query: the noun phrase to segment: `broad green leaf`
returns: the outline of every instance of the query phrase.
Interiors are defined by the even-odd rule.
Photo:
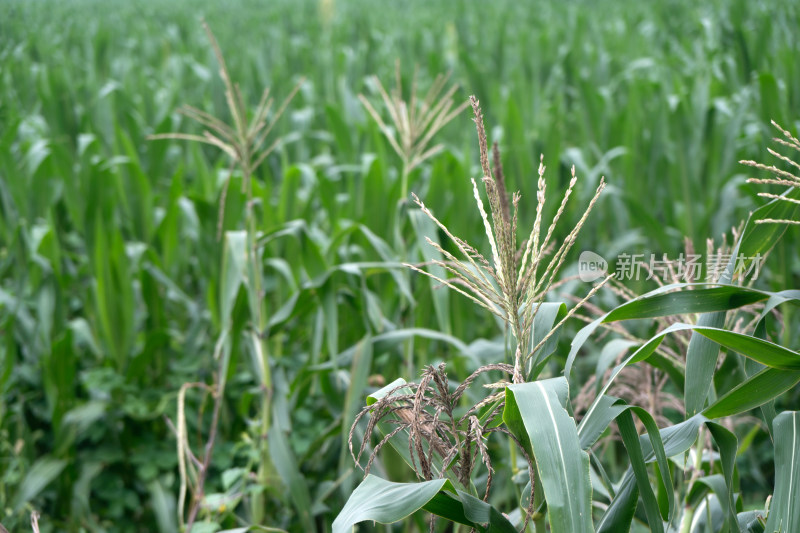
[[[800,495],[800,411],[786,411],[778,415],[773,422],[775,441],[775,469],[776,475],[774,492],[765,530],[771,533],[775,531],[788,532],[800,531],[800,505],[798,505],[798,495]]]
[[[765,369],[751,377],[727,393],[703,411],[703,414],[709,418],[719,418],[745,412],[765,404],[800,383],[800,370],[791,371],[769,368]]]
[[[633,470],[629,467],[619,484],[616,495],[597,525],[596,532],[601,533],[615,533],[619,531],[628,531],[634,516],[639,496],[639,492]],[[660,435],[664,448],[664,452],[667,457],[672,457],[685,453],[696,441],[699,427],[707,420],[701,415],[697,415],[681,423],[660,430]],[[657,458],[648,434],[640,437],[641,444],[644,460],[649,463]],[[585,416],[582,425],[586,419]]]
[[[765,300],[777,294],[783,294],[730,285],[716,286],[707,289],[710,284],[677,283],[661,287],[625,303],[598,318],[580,330],[573,339],[565,367],[565,376],[569,376],[577,353],[590,336],[603,324],[623,320],[666,316],[714,311],[724,311]],[[668,292],[688,288],[694,289],[677,292]],[[787,300],[791,296],[786,294]]]
[[[741,333],[698,325],[674,324],[656,335],[651,341],[657,338],[663,338],[664,335],[678,331],[691,330],[723,346],[772,368],[790,371],[800,370],[800,353],[787,349],[780,345]],[[634,357],[633,361],[638,362],[645,358],[644,353]]]
[[[373,345],[369,335],[359,342],[351,364],[350,373],[350,383],[345,394],[341,430],[341,449],[339,463],[341,471],[345,471],[350,460],[348,441],[350,428],[361,405],[362,393],[367,385],[367,379],[372,369]],[[352,484],[345,482],[342,486],[349,492],[352,488]]]
[[[716,368],[719,351],[719,345],[706,338],[694,332],[691,337],[686,354],[686,363],[684,393],[684,402],[687,416],[693,416],[703,408],[710,389],[714,372]],[[722,328],[725,321],[725,312],[704,313],[698,320],[698,327]]]
[[[393,249],[382,239],[366,226],[362,224],[357,224],[350,221],[345,221],[342,223],[343,229],[334,236],[328,247],[328,254],[335,252],[342,244],[346,243],[346,239],[352,234],[361,234],[367,242],[377,254],[383,264],[389,264],[398,266],[388,270],[394,281],[399,292],[407,302],[413,303],[414,301],[409,282],[409,275],[407,267],[403,266]]]
[[[564,407],[568,398],[568,383],[564,377],[508,386],[506,390],[506,404],[502,418],[507,426],[533,455],[547,504],[550,527],[552,532],[579,533],[593,531],[591,512],[591,484],[589,474],[589,458],[587,453],[581,449],[575,423]]]
[[[597,440],[608,427],[610,423],[614,420],[624,411],[628,408],[624,401],[608,395],[603,395],[598,400],[591,410],[582,418],[577,430],[580,441],[581,448],[587,450],[591,448]]]
[[[765,529],[766,516],[766,512],[762,510],[754,510],[752,511],[747,511],[736,514],[740,531],[747,533],[764,533]]]
[[[662,440],[660,431],[653,416],[646,409],[636,406],[631,406],[629,411],[637,416],[645,427],[647,434],[639,437],[643,456],[648,462],[652,460],[650,453],[654,455],[658,468],[657,472],[658,490],[666,496],[666,509],[659,504],[659,509],[663,519],[671,521],[675,516],[674,490],[665,448]],[[644,456],[644,450],[648,450],[648,455]],[[649,444],[649,448],[643,443]]]
[[[725,531],[738,529],[738,524],[734,499],[735,462],[738,448],[738,441],[734,433],[719,424],[712,422],[705,423],[719,450],[723,474],[722,478],[723,484],[721,493],[715,482],[714,489],[725,515],[724,524]]]
[[[698,414],[678,424],[660,430],[659,433],[665,457],[674,457],[684,454],[696,441],[700,425],[707,424],[719,448],[725,475],[721,478],[720,493],[728,502],[732,502],[733,492],[733,469],[736,453],[736,445],[735,436],[717,424],[709,421],[704,415]],[[596,529],[598,533],[614,533],[618,531],[628,531],[636,509],[639,496],[636,479],[633,471],[630,467],[621,480],[615,497],[598,523]],[[655,451],[650,439],[651,431],[639,437],[644,462],[656,461],[661,452]]]
[[[504,515],[491,505],[464,491],[456,488],[455,495],[448,491],[440,491],[423,509],[449,520],[474,527],[478,532],[495,533],[509,533],[517,531]]]
[[[219,533],[221,528],[220,524],[214,521],[197,521],[192,527],[190,533]]]
[[[763,256],[771,249],[787,229],[784,224],[757,224],[756,221],[766,218],[786,219],[795,216],[800,205],[788,202],[774,200],[751,213],[748,219],[739,242],[734,246],[729,263],[720,280],[723,284],[732,282],[735,269],[740,267],[747,268],[746,264],[739,265],[739,257],[747,258],[743,263],[751,261],[757,256]],[[686,382],[684,388],[684,400],[687,416],[692,416],[703,409],[710,390],[718,358],[719,348],[693,332],[686,356]],[[725,321],[725,311],[703,314],[698,321],[699,326],[721,328]]]
[[[340,151],[346,160],[353,157],[353,152],[352,131],[341,115],[342,110],[338,109],[332,105],[328,104],[325,107],[325,114],[329,131],[331,131]]]
[[[620,483],[615,497],[612,501],[599,521],[596,528],[596,533],[610,533],[625,532],[629,531],[638,503],[639,495],[638,486],[633,471],[629,468]]]
[[[377,401],[384,397],[395,389],[407,383],[403,378],[398,378],[367,397],[367,405],[372,405]],[[394,394],[408,394],[414,391],[410,388],[401,388]]]
[[[660,291],[649,298],[635,299],[619,306],[609,313],[605,322],[647,318],[653,318],[678,314],[697,313],[726,310],[742,307],[763,300],[768,297],[765,293],[753,290],[744,290],[740,287],[731,285],[707,288],[700,285],[696,289],[664,293]],[[671,287],[675,289],[685,284],[676,284]]]
[[[473,527],[483,533],[511,533],[516,531],[504,516],[488,504],[470,495],[455,489],[451,482],[445,479],[439,479],[418,483],[393,483],[372,475],[367,475],[363,482],[356,488],[333,523],[333,533],[350,533],[356,524],[368,520],[386,524],[397,522],[420,510],[426,510],[446,519]]]
[[[240,288],[245,279],[247,270],[247,234],[243,231],[230,231],[225,233],[225,245],[223,255],[220,291],[220,320],[226,330],[229,326],[229,322],[232,317],[233,307]]]
[[[759,255],[762,257],[774,246],[787,230],[788,226],[784,224],[757,224],[756,220],[769,219],[785,220],[790,219],[796,219],[800,210],[800,204],[781,200],[773,200],[767,204],[755,210],[749,217],[744,228],[738,249],[738,254],[746,258],[753,258]],[[794,188],[786,191],[782,196],[791,199],[800,200],[800,188]],[[745,264],[745,268],[749,265]]]
[[[754,329],[753,336],[763,339],[767,339],[766,326],[766,322],[767,318],[776,307],[784,303],[789,302],[796,303],[800,298],[800,291],[792,290],[777,293],[769,298],[762,309],[757,323]],[[777,415],[774,400],[771,400],[761,406],[760,408],[765,421],[771,438],[773,438],[772,422]],[[750,377],[762,370],[765,366],[748,358],[744,363],[744,370],[746,375]]]
[[[656,497],[650,483],[640,443],[630,410],[626,410],[618,416],[617,421],[620,431],[637,484],[644,506],[650,530],[654,532],[663,532],[664,530]]]
[[[300,471],[296,459],[283,430],[278,423],[274,423],[269,431],[269,451],[272,462],[288,492],[295,509],[299,512],[301,522],[305,531],[310,533],[316,531],[311,514],[311,498],[307,481]],[[272,418],[276,421],[280,418],[276,416]]]
[[[123,239],[119,231],[106,229],[98,220],[94,235],[94,250],[92,254],[96,311],[101,333],[107,349],[120,370],[124,367],[133,339],[134,313],[135,309],[131,267]]]
[[[603,386],[581,422],[581,426],[588,422],[594,414],[597,406],[623,368],[629,365],[645,360],[651,356],[666,335],[677,331],[692,330],[706,338],[713,339],[743,355],[768,365],[774,365],[780,368],[794,368],[795,360],[800,361],[800,355],[776,344],[743,334],[714,328],[681,324],[674,324],[660,332],[631,354],[612,370],[611,374]],[[751,398],[738,394],[730,401],[759,401],[753,407],[760,405],[772,397],[776,396],[793,385],[794,370],[783,373],[781,378],[771,376],[771,380],[779,380],[785,387],[766,400],[760,401],[761,396],[767,393],[766,389],[760,388],[759,396]],[[752,378],[736,389],[746,385],[756,378]],[[756,381],[753,386],[758,386],[762,381]]]
[[[23,508],[25,504],[30,502],[61,473],[68,463],[65,460],[48,457],[42,457],[36,461],[26,473],[16,493],[12,506],[15,512],[19,512]]]
[[[721,491],[724,495],[724,483],[719,475],[715,476],[707,476],[701,480],[697,480],[698,493],[702,493],[705,497],[692,505],[692,516],[691,527],[688,533],[711,533],[728,531],[724,529],[726,513],[716,492]]]
[[[638,344],[636,341],[624,339],[613,339],[604,346],[598,359],[595,371],[596,383],[596,390],[599,391],[603,381],[603,377],[606,371],[622,352]]]
[[[700,426],[708,421],[702,414],[698,414],[678,424],[661,429],[660,434],[664,448],[666,457],[673,457],[683,454],[695,443]],[[642,444],[645,460],[649,462],[655,460],[656,456],[653,450],[648,437],[643,435],[642,440]]]
[[[587,449],[592,446],[601,433],[606,429],[612,420],[617,419],[625,445],[628,450],[633,473],[638,485],[637,494],[641,493],[646,502],[647,517],[651,522],[651,528],[663,527],[659,515],[660,507],[657,503],[646,472],[646,462],[657,459],[660,471],[659,491],[667,496],[666,509],[661,511],[665,518],[673,519],[675,509],[672,484],[667,459],[659,430],[652,416],[645,410],[639,407],[626,405],[621,400],[605,395],[597,405],[591,417],[586,416],[579,426],[578,431],[582,448]],[[630,413],[635,413],[645,425],[650,440],[640,439],[636,433]],[[656,444],[655,450],[651,444],[654,440]]]
[[[440,261],[444,259],[441,253],[433,247],[427,244],[427,238],[436,244],[440,244],[438,236],[438,229],[431,219],[418,209],[409,209],[408,214],[417,236],[417,248],[421,262],[430,261],[431,257]],[[430,293],[433,303],[438,323],[443,333],[452,334],[450,316],[450,296],[449,291],[441,290],[440,283],[429,276],[428,281],[430,288]],[[447,279],[447,273],[445,268],[431,262],[427,267],[428,272],[441,279]]]
[[[558,323],[568,312],[565,304],[560,302],[543,302],[539,307],[536,315],[534,319],[531,335],[531,347],[536,347],[551,331],[556,323]],[[558,332],[552,334],[537,352],[531,355],[527,369],[530,381],[536,378],[549,357],[555,350],[558,344],[559,336]]]
[[[176,519],[176,504],[174,494],[166,490],[159,479],[154,479],[147,484],[147,488],[150,495],[150,500],[160,533],[171,533],[178,530]]]
[[[418,337],[441,342],[449,345],[459,353],[470,358],[477,365],[481,363],[469,346],[456,337],[444,334],[434,330],[422,328],[409,328],[390,331],[372,336],[371,341],[374,345],[374,352],[380,352],[400,344],[409,338]],[[356,345],[351,347],[339,353],[333,360],[311,367],[311,370],[329,370],[344,365],[349,365],[356,352]]]
[[[790,371],[800,370],[800,353],[794,351],[772,342],[744,334],[716,328],[704,327],[699,325],[691,329],[722,346],[740,353],[752,359],[772,368]]]
[[[279,249],[292,266],[296,267],[302,276],[297,276],[304,280],[317,278],[325,275],[329,267],[324,251],[329,244],[328,235],[306,221],[301,219],[297,219],[286,222],[271,232],[258,238],[258,243],[266,248],[274,243],[283,247]],[[289,236],[289,239],[282,243],[275,242]]]

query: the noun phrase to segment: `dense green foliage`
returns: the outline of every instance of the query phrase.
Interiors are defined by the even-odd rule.
[[[327,531],[361,478],[346,449],[349,429],[366,395],[399,377],[414,381],[423,366],[446,360],[451,380],[462,379],[481,364],[510,360],[499,324],[474,306],[399,265],[432,257],[423,237],[438,239],[435,229],[401,194],[400,161],[356,97],[360,93],[379,103],[373,73],[390,86],[398,58],[408,92],[415,64],[421,88],[451,70],[458,103],[473,93],[481,100],[490,140],[500,143],[509,190],[521,190],[520,228],[533,224],[539,155],[549,169],[549,191],[564,189],[573,163],[580,180],[562,218],[576,222],[603,175],[608,184],[576,246],[612,257],[621,251],[679,255],[686,235],[700,251],[766,201],[744,179],[755,172],[736,163],[741,159],[765,160],[771,118],[795,132],[800,114],[800,6],[791,1],[549,2],[392,2],[378,8],[366,0],[199,2],[7,1],[0,4],[0,522],[13,531],[24,530],[34,509],[42,513],[41,531],[176,531],[180,479],[175,440],[179,391],[186,382],[212,383],[220,367],[228,380],[197,533],[255,523],[293,531]],[[252,212],[261,247],[267,325],[255,325],[236,239],[247,229],[242,177],[214,147],[146,138],[153,133],[202,131],[175,110],[184,103],[230,120],[216,61],[199,21],[208,20],[249,108],[268,85],[279,102],[306,77],[273,134],[284,141],[255,174]],[[409,185],[452,231],[479,247],[486,246],[469,179],[480,175],[474,126],[466,110],[436,136],[446,149],[412,172]],[[767,431],[736,427],[740,442],[761,452],[741,457],[739,474],[752,487],[744,503],[759,510],[773,486],[773,448]],[[799,286],[797,230],[788,229],[757,283],[770,291]],[[198,456],[212,421],[212,399],[195,390],[186,393],[187,436]],[[502,470],[498,459],[493,504],[507,512],[519,505],[518,464]],[[800,333],[792,306],[781,306],[784,329],[765,321],[764,334],[796,350]],[[576,364],[577,388],[598,368],[602,344],[592,339]],[[561,376],[577,324],[570,324],[544,376]],[[619,479],[627,467],[622,446],[612,442],[602,450],[609,476]],[[375,470],[385,479],[413,479],[388,448]],[[725,358],[715,386],[729,391],[746,373],[732,358]],[[264,387],[264,370],[248,339],[254,332],[265,342],[271,385]],[[572,281],[553,296],[585,295],[587,285]],[[622,302],[608,291],[594,301],[605,310]],[[797,407],[797,389],[778,401],[778,410]],[[635,332],[647,340],[657,333],[647,323]],[[559,204],[550,202],[545,217],[549,221]],[[223,204],[222,235],[218,230],[219,202]],[[573,253],[564,272],[575,272]]]

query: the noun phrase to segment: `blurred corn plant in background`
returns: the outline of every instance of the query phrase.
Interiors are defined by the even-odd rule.
[[[443,93],[450,75],[439,74],[421,99],[418,94],[418,69],[415,69],[411,85],[411,93],[408,101],[404,100],[399,59],[396,64],[395,86],[389,94],[375,75],[371,78],[381,97],[393,125],[393,129],[389,128],[366,96],[360,94],[359,99],[372,117],[380,127],[392,147],[402,161],[400,180],[400,199],[405,200],[408,194],[408,183],[410,173],[426,160],[443,150],[444,145],[440,144],[429,146],[435,134],[468,106],[466,102],[453,109],[453,97],[459,85],[453,85]]]
[[[232,125],[191,106],[181,107],[181,112],[206,128],[201,135],[170,133],[153,135],[150,139],[178,139],[210,144],[220,149],[230,158],[231,166],[220,196],[218,224],[218,236],[225,238],[219,284],[219,305],[220,331],[215,344],[214,359],[220,363],[211,386],[201,383],[186,383],[179,392],[176,424],[172,425],[176,434],[180,487],[177,508],[179,526],[191,531],[201,509],[222,510],[235,507],[225,498],[210,507],[205,486],[211,463],[222,407],[225,400],[225,386],[230,372],[231,350],[235,342],[233,336],[240,335],[250,356],[261,402],[251,434],[251,441],[258,451],[255,481],[262,487],[272,486],[277,478],[268,446],[268,435],[271,430],[273,388],[270,356],[271,348],[267,342],[268,312],[264,291],[265,281],[263,265],[264,259],[256,210],[263,207],[253,193],[254,173],[280,142],[280,137],[265,144],[274,126],[299,88],[299,83],[274,113],[269,87],[264,90],[251,118],[238,85],[233,83],[222,53],[208,25],[203,24],[219,65]],[[186,418],[186,392],[197,387],[213,398],[211,420],[201,454],[196,456],[190,443]],[[240,172],[242,193],[244,197],[244,230],[226,231],[222,237],[227,193],[234,170]],[[241,288],[245,290],[248,306],[247,325],[234,326],[234,307]],[[255,492],[249,505],[252,523],[261,523],[264,519],[264,498],[260,492]],[[185,520],[187,489],[191,496],[188,506],[188,516]],[[312,527],[310,520],[305,519],[306,526]],[[244,471],[239,477],[247,478]]]
[[[466,102],[454,108],[453,97],[459,86],[455,84],[446,89],[449,75],[438,74],[422,97],[418,81],[419,68],[415,68],[411,83],[409,100],[403,98],[403,84],[400,61],[396,60],[395,69],[395,87],[388,93],[377,76],[371,76],[370,82],[380,95],[383,104],[390,117],[389,126],[367,97],[360,93],[358,98],[401,160],[400,174],[395,189],[399,184],[399,199],[395,215],[391,220],[395,256],[401,261],[425,257],[420,244],[425,240],[433,239],[438,240],[435,227],[417,211],[409,208],[408,203],[409,182],[412,172],[445,148],[442,143],[432,144],[434,135],[461,113],[467,106]],[[431,285],[436,316],[440,327],[444,333],[450,334],[450,314],[448,297],[445,293],[437,294],[434,290],[435,286]],[[404,342],[406,368],[410,371],[415,367],[413,337]],[[413,317],[416,306],[415,299],[408,298],[407,307],[400,311],[406,316]]]
[[[281,352],[281,336],[277,335],[273,344],[269,342],[277,318],[284,321],[298,303],[296,293],[286,302],[272,301],[277,310],[269,311],[265,290],[265,264],[280,269],[282,259],[266,256],[267,245],[276,239],[304,229],[301,220],[269,233],[260,228],[259,211],[267,208],[268,198],[253,196],[254,178],[259,167],[281,143],[281,138],[265,143],[276,122],[301,86],[302,80],[272,114],[273,100],[266,88],[250,119],[238,85],[232,82],[224,57],[208,25],[204,26],[220,68],[231,124],[191,106],[184,106],[178,111],[206,128],[202,134],[166,133],[151,135],[152,140],[178,139],[207,144],[220,148],[230,159],[231,165],[219,197],[218,236],[225,224],[228,189],[235,172],[239,174],[244,204],[243,230],[229,230],[220,236],[224,240],[219,297],[221,330],[215,344],[214,358],[219,364],[212,385],[197,382],[183,384],[178,395],[176,422],[168,422],[176,437],[180,488],[177,503],[179,528],[190,530],[202,516],[206,522],[233,510],[242,502],[248,510],[248,522],[254,524],[269,523],[263,491],[282,483],[290,492],[304,528],[310,532],[317,527],[307,506],[308,498],[296,471],[287,471],[286,466],[296,462],[283,434],[288,431],[274,415],[271,351]],[[250,372],[259,377],[260,407],[247,440],[258,451],[247,467],[234,470],[235,478],[223,482],[229,489],[223,493],[207,494],[205,489],[225,398],[225,383],[231,372],[230,363],[237,333],[241,337],[254,367]],[[438,95],[447,79],[439,76],[422,102],[416,102],[416,77],[409,107],[401,98],[399,64],[398,87],[390,100],[377,81],[402,137],[401,149],[364,96],[362,101],[403,159],[401,188],[407,188],[408,173],[444,148],[442,144],[425,150],[433,135],[465,106],[451,112],[453,87],[443,96]],[[187,420],[187,392],[197,388],[212,399],[210,420],[201,454],[196,454],[190,441]],[[234,313],[240,289],[246,294],[249,315],[238,315],[237,320],[248,320],[244,326],[234,324]],[[324,309],[329,339],[334,337],[339,326],[334,309],[326,303]],[[373,244],[386,262],[392,252],[364,227],[360,229]],[[330,273],[320,271],[322,278],[308,280],[305,284],[313,291]],[[198,419],[203,420],[207,402],[203,398],[198,405]],[[373,265],[378,268],[393,268],[391,261]],[[333,266],[357,271],[359,264]],[[406,351],[413,345],[406,340]],[[365,365],[356,358],[353,364]]]

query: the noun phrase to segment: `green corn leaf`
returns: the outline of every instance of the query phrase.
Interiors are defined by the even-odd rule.
[[[345,396],[342,420],[341,443],[341,450],[339,462],[340,471],[345,471],[350,460],[348,444],[349,431],[361,404],[362,394],[367,385],[367,380],[372,367],[373,349],[372,339],[368,336],[358,343],[350,368],[350,383]],[[342,486],[348,493],[352,485],[346,482]]]
[[[568,384],[565,378],[555,378],[510,386],[506,390],[506,404],[502,418],[507,426],[531,453],[535,461],[547,504],[550,527],[553,532],[577,533],[593,531],[591,511],[591,484],[589,476],[589,458],[587,453],[581,449],[575,423],[565,408],[568,395]]]
[[[760,405],[794,386],[795,366],[800,359],[800,355],[779,345],[743,334],[714,328],[681,324],[675,324],[658,333],[614,368],[581,422],[581,426],[588,423],[605,394],[621,371],[627,366],[645,360],[651,356],[666,335],[677,331],[692,330],[706,338],[734,350],[747,357],[779,370],[761,377],[755,381],[755,377],[742,384],[719,401],[726,398],[737,406],[739,402],[756,402],[751,408]],[[732,393],[745,386],[758,388],[760,392],[756,397],[748,398],[743,392],[729,398]],[[780,387],[773,390],[765,389],[761,380],[766,380],[770,383],[779,383]],[[718,405],[713,412],[715,417],[725,415],[718,415]],[[761,399],[771,393],[774,394],[766,399]],[[781,371],[781,375],[776,374]]]
[[[588,339],[602,324],[631,319],[660,317],[680,314],[705,313],[712,311],[725,311],[769,299],[774,297],[787,302],[800,303],[800,294],[796,291],[771,292],[736,286],[726,285],[707,288],[708,284],[700,284],[678,283],[664,286],[625,303],[603,315],[580,330],[573,339],[565,367],[565,376],[569,376],[578,352]],[[695,289],[678,292],[667,292],[689,288]],[[702,327],[715,327],[707,325],[697,324]]]
[[[441,261],[444,259],[441,253],[427,243],[426,239],[430,239],[433,243],[440,244],[437,229],[433,221],[420,210],[411,208],[407,213],[417,236],[417,246],[418,256],[421,261],[428,261],[432,259]],[[450,291],[440,290],[440,283],[433,278],[428,277],[430,292],[439,325],[443,333],[450,334],[452,330],[450,322]],[[427,268],[432,275],[442,279],[447,279],[447,273],[444,267],[431,263]]]
[[[658,515],[660,511],[665,519],[674,517],[675,507],[672,484],[666,453],[659,430],[653,417],[645,410],[639,407],[626,405],[622,400],[608,396],[603,396],[590,414],[586,415],[577,429],[582,449],[588,450],[612,421],[616,419],[623,434],[623,440],[628,451],[634,477],[638,486],[637,494],[641,493],[646,502],[647,515],[653,529],[664,528]],[[657,459],[660,471],[659,491],[667,496],[666,509],[660,509],[648,480],[645,463],[652,460]],[[641,439],[636,435],[631,414],[636,414],[644,424],[650,440]],[[613,521],[617,526],[623,515]],[[656,442],[655,450],[650,443]],[[627,497],[623,493],[622,498]]]
[[[629,468],[620,483],[615,497],[612,501],[599,521],[596,528],[596,533],[616,533],[622,531],[629,531],[633,520],[638,503],[639,495],[638,486],[633,471]]]
[[[766,512],[762,510],[754,510],[737,513],[737,518],[740,531],[744,533],[764,533],[765,529],[764,524],[766,520]]]
[[[14,498],[12,508],[18,513],[25,505],[39,495],[63,470],[67,465],[66,460],[56,459],[49,457],[42,457],[36,461],[26,473],[20,485]]]
[[[273,423],[269,431],[269,451],[272,462],[288,492],[295,509],[299,512],[304,531],[311,533],[316,530],[311,514],[311,498],[307,481],[300,471],[295,457],[284,431],[278,423]],[[273,420],[277,421],[281,418],[274,415]]]
[[[740,240],[733,249],[731,260],[719,281],[729,284],[733,278],[734,269],[738,267],[739,257],[746,258],[741,267],[746,268],[748,263],[758,256],[763,256],[774,246],[786,230],[786,224],[756,224],[757,220],[769,218],[784,219],[795,217],[800,205],[784,201],[774,200],[752,213],[747,221]],[[684,400],[687,416],[691,416],[702,410],[712,385],[712,381],[718,358],[719,348],[708,340],[693,333],[686,355],[686,381],[684,389]],[[725,320],[725,313],[721,311],[702,315],[698,321],[698,326],[721,328]],[[793,189],[789,194],[796,196],[799,192]]]
[[[420,510],[425,510],[449,520],[472,527],[482,533],[511,533],[516,531],[509,521],[498,511],[488,504],[462,491],[457,491],[449,480],[440,479],[419,483],[393,483],[372,475],[367,475],[365,479],[353,492],[342,510],[333,523],[333,533],[348,533],[353,531],[355,524],[368,520],[386,524],[397,522]]]
[[[220,318],[224,329],[229,328],[232,317],[233,307],[240,288],[246,276],[247,264],[247,234],[243,231],[231,231],[225,233],[225,248],[223,254],[220,293]]]
[[[582,419],[577,429],[580,440],[581,449],[587,450],[592,447],[613,420],[617,418],[627,407],[623,400],[606,395],[602,395]]]
[[[719,350],[719,346],[710,340],[695,333],[691,337],[686,355],[686,364],[684,394],[684,402],[687,416],[692,416],[701,410],[705,403],[712,382],[713,374],[716,368]],[[725,321],[725,312],[704,313],[698,320],[698,326],[713,328],[722,328]]]
[[[703,533],[710,532],[729,533],[729,510],[725,499],[727,490],[723,476],[718,474],[698,478],[686,498],[688,506],[692,508],[694,513],[690,533]]]
[[[745,412],[767,403],[800,383],[800,370],[789,371],[771,368],[765,368],[724,395],[703,411],[704,415],[710,418],[718,418]]]
[[[407,328],[387,332],[372,336],[371,341],[374,345],[375,352],[381,352],[398,345],[407,339],[418,337],[431,340],[439,341],[450,346],[460,354],[469,358],[477,367],[481,363],[475,352],[466,344],[456,337],[444,334],[434,330],[422,328]],[[354,345],[341,352],[329,361],[310,367],[311,370],[322,371],[329,370],[344,365],[350,365],[357,349]]]
[[[775,469],[776,475],[775,488],[766,527],[766,531],[771,533],[775,531],[787,532],[800,531],[800,507],[797,503],[800,492],[800,411],[787,411],[778,415],[773,422],[775,441]]]
[[[720,452],[721,464],[723,472],[722,481],[722,491],[715,487],[715,491],[725,515],[723,531],[732,531],[738,528],[734,498],[734,492],[735,463],[738,447],[738,440],[733,433],[721,425],[714,422],[707,422],[706,424]]]
[[[535,347],[550,333],[556,323],[565,317],[568,311],[566,305],[560,302],[543,302],[539,307],[538,311],[534,319],[531,335],[531,347]],[[543,368],[549,357],[555,350],[558,344],[559,335],[556,331],[532,356],[528,363],[528,370],[529,380],[535,380]]]
[[[644,506],[649,526],[652,532],[663,532],[664,528],[655,494],[651,487],[640,443],[630,410],[627,410],[618,416],[617,421],[623,441],[625,445],[631,465]]]

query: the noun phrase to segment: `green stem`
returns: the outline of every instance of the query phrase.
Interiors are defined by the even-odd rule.
[[[691,506],[687,505],[686,504],[680,527],[679,533],[689,533],[691,529],[691,524],[693,520],[694,510]]]
[[[704,425],[699,428],[696,444],[696,453],[693,466],[692,476],[686,494],[690,494],[697,478],[700,477],[702,466],[702,460],[704,441]],[[695,510],[687,502],[684,506],[684,511],[679,530],[680,533],[689,533],[691,529],[691,525]]]
[[[398,201],[396,212],[394,219],[394,230],[395,246],[399,256],[408,262],[413,262],[404,238],[403,237],[403,226],[404,216],[407,212],[406,202],[408,194],[408,178],[409,174],[408,161],[404,158],[401,169],[401,195]],[[414,360],[414,348],[413,337],[404,341],[403,345],[406,367],[406,373],[409,380],[413,379],[417,367]],[[412,321],[414,314],[414,305],[411,301],[409,304],[408,315]],[[413,323],[409,327],[413,327]]]
[[[401,176],[401,190],[400,201],[403,202],[407,200],[408,194],[408,179],[410,172],[409,168],[408,161],[404,159],[403,162]]]
[[[257,356],[261,381],[260,386],[262,395],[261,402],[260,425],[258,438],[261,459],[257,476],[259,484],[264,487],[271,486],[272,466],[269,451],[268,435],[271,424],[272,381],[269,360],[269,346],[264,336],[267,326],[266,300],[263,294],[263,273],[259,263],[260,254],[258,250],[256,218],[253,211],[252,189],[248,186],[246,215],[248,256],[248,274],[247,287],[253,331],[251,333],[252,348]],[[257,524],[263,520],[263,494],[259,494],[254,497],[253,513],[253,522]],[[246,176],[245,180],[249,185],[251,176]]]

